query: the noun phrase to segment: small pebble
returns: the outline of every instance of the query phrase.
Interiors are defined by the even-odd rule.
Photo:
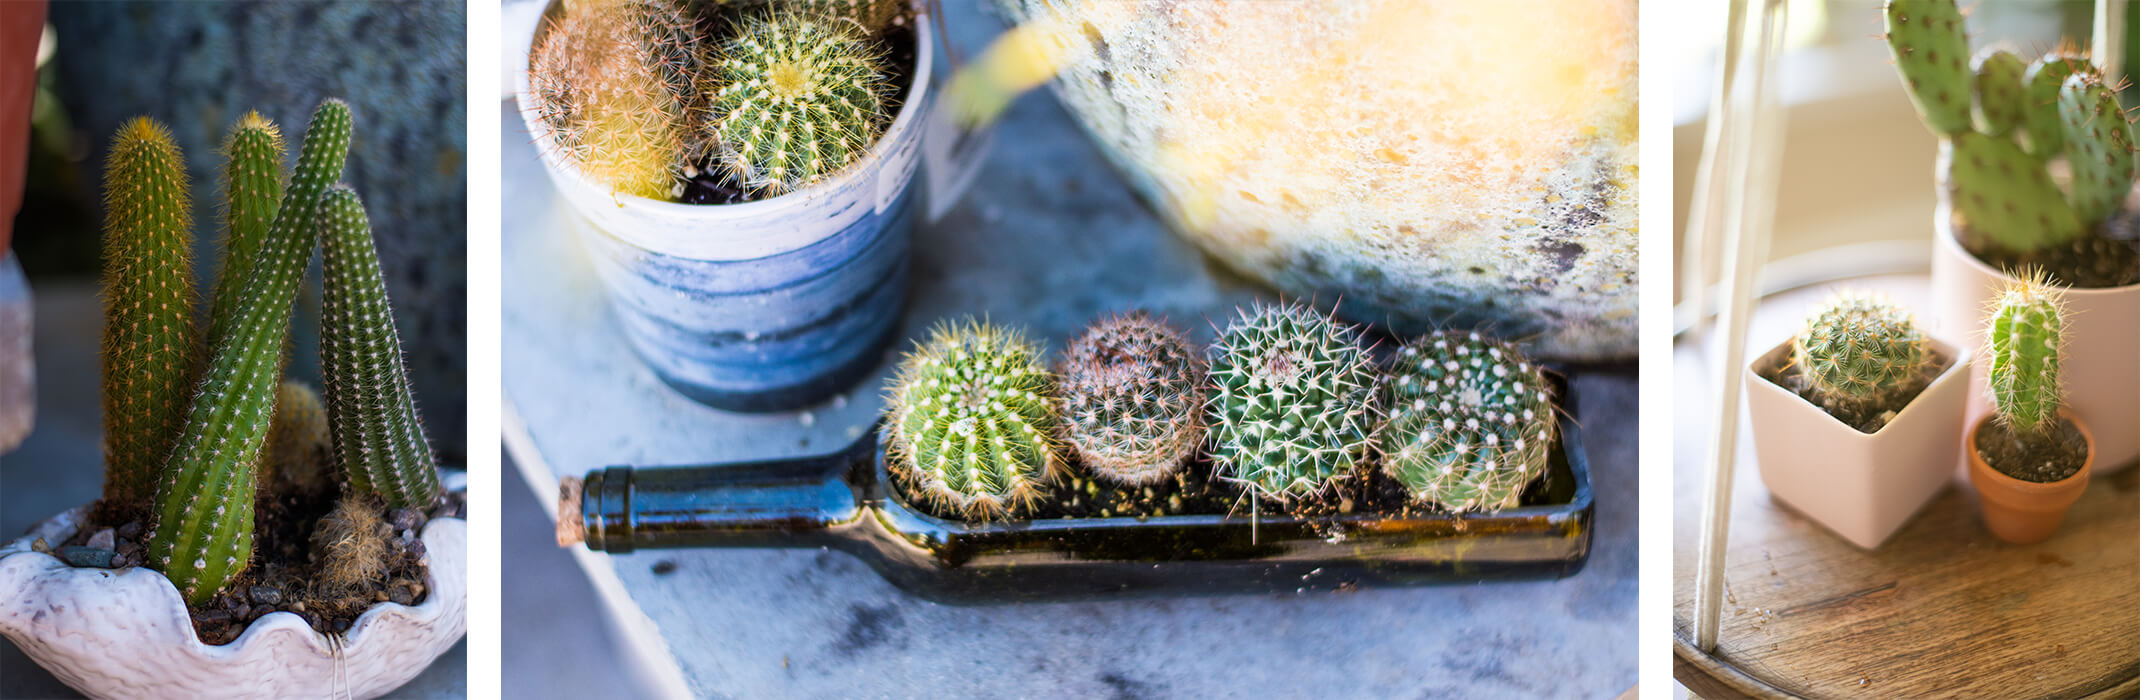
[[[337,633],[342,633],[347,631],[350,626],[350,621],[346,620],[335,620],[333,623],[333,630]]]
[[[420,560],[426,556],[426,548],[421,539],[411,539],[406,542],[405,551],[410,557]]]
[[[31,546],[32,552],[45,553],[51,553],[51,547],[41,536],[32,542]]]
[[[219,609],[209,609],[196,612],[194,615],[195,619],[201,622],[208,623],[228,623],[233,617],[230,611]]]
[[[98,531],[87,540],[86,546],[94,548],[116,550],[116,537],[113,529],[107,528]]]
[[[278,588],[266,585],[256,585],[251,588],[250,595],[251,601],[257,604],[270,606],[280,604],[283,597],[282,591]]]
[[[415,595],[409,588],[401,586],[397,586],[387,595],[392,602],[402,605],[415,605]]]
[[[389,595],[384,591],[377,591],[374,595],[374,602],[385,602],[389,600]]]
[[[70,566],[98,568],[112,568],[113,562],[116,552],[110,549],[105,549],[80,546],[68,546],[59,548],[57,555]]]
[[[411,531],[419,529],[424,523],[425,519],[422,512],[414,508],[405,508],[392,510],[388,515],[388,521],[396,531]]]
[[[251,619],[252,608],[241,602],[236,604],[231,611],[235,619],[242,620],[246,620]]]
[[[129,540],[139,540],[143,530],[144,526],[141,521],[131,521],[119,527],[116,532],[117,536]]]

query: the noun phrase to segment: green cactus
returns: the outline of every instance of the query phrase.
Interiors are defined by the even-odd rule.
[[[105,435],[106,470],[104,496],[107,511],[125,520],[145,509],[156,488],[159,470],[178,436],[190,401],[195,345],[192,311],[195,295],[189,260],[192,236],[188,184],[182,158],[167,129],[144,116],[128,122],[116,136],[107,161],[105,184],[107,213],[104,240],[104,317],[101,400]]]
[[[1375,419],[1373,370],[1354,327],[1333,320],[1298,304],[1257,305],[1230,324],[1213,350],[1209,370],[1211,393],[1207,407],[1211,456],[1219,476],[1241,484],[1257,496],[1280,501],[1325,490],[1363,461]]]
[[[212,344],[227,335],[229,321],[235,318],[239,296],[250,277],[253,263],[258,257],[286,184],[282,165],[285,152],[284,139],[278,127],[255,111],[249,111],[236,124],[226,139],[224,150],[226,162],[221,174],[224,193],[222,212],[224,223],[221,263],[211,299],[209,332],[205,342]]]
[[[1888,0],[1883,10],[1886,38],[1892,57],[1908,88],[1909,95],[1923,120],[1935,133],[1949,136],[1969,131],[1971,123],[1972,74],[1965,65],[1969,50],[1962,14],[1952,0]]]
[[[263,494],[280,492],[311,498],[324,495],[331,489],[333,482],[326,469],[331,460],[332,442],[326,410],[320,397],[304,383],[286,379],[277,386],[274,413],[266,442],[259,459],[256,479]]]
[[[532,110],[548,132],[549,142],[559,157],[593,181],[611,187],[615,192],[672,201],[696,164],[711,153],[711,144],[702,134],[707,112],[705,78],[711,52],[682,3],[672,0],[588,0],[571,3],[542,36],[530,55],[529,81]]]
[[[1957,231],[1971,250],[2003,250],[2026,251],[2066,243],[2083,235],[2087,231],[2039,159],[2025,152],[2011,140],[1967,131],[1942,142],[1938,172],[1958,220]]]
[[[442,493],[435,464],[414,406],[368,220],[356,193],[339,185],[325,193],[319,224],[323,254],[322,372],[336,460],[349,485],[358,493],[378,493],[391,508],[429,507]]]
[[[1517,506],[1524,486],[1545,473],[1556,419],[1543,372],[1511,344],[1469,331],[1443,331],[1404,345],[1381,385],[1388,416],[1376,435],[1385,473],[1405,486],[1415,501],[1436,504],[1455,512],[1502,509]]]
[[[815,183],[862,157],[889,123],[889,83],[879,54],[853,23],[823,20],[808,14],[786,12],[744,21],[736,37],[725,45],[716,66],[720,87],[715,97],[713,132],[722,147],[722,161],[739,182],[777,194]]]
[[[2024,117],[2030,153],[2045,160],[2062,154],[2064,127],[2058,111],[2053,106],[2057,105],[2063,84],[2068,77],[2086,68],[2088,59],[2069,48],[2063,47],[2041,57],[2031,64],[2027,73]]]
[[[2062,290],[2048,282],[2041,272],[2027,273],[2002,290],[1988,321],[1986,338],[1989,363],[1987,382],[1992,396],[1995,416],[2017,434],[2036,436],[2046,434],[2057,422],[2057,411],[2061,403],[2059,356],[2063,338],[2064,303]]]
[[[2120,209],[2132,187],[2135,164],[2132,134],[2115,92],[2103,84],[2099,75],[2092,72],[2079,72],[2067,78],[2060,91],[2056,107],[2063,127],[2065,156],[2073,171],[2070,200],[2077,216],[2087,222],[2101,222]]]
[[[1929,382],[1934,357],[1921,330],[1907,311],[1881,296],[1846,292],[1835,295],[1818,310],[1792,340],[1792,362],[1804,377],[1810,398],[1847,423],[1856,424],[1889,411],[1898,411]]]
[[[889,470],[910,493],[972,521],[1014,516],[1030,510],[1045,483],[1061,469],[1051,402],[1052,380],[1040,362],[1041,350],[1016,331],[971,321],[940,325],[903,360],[889,390],[885,428]]]
[[[325,189],[340,176],[351,136],[351,116],[344,102],[329,99],[317,109],[307,132],[296,170],[273,219],[226,336],[215,343],[213,355],[176,444],[163,470],[165,479],[157,490],[153,531],[147,546],[147,564],[170,578],[188,604],[202,604],[250,563],[253,544],[255,467],[269,431],[284,339],[292,306],[313,248],[316,214]]]
[[[1994,136],[2005,136],[2026,121],[2029,106],[2026,100],[2025,74],[2028,69],[2027,64],[2015,54],[2002,49],[1991,48],[1981,53],[1975,62],[1975,84],[1974,123],[1978,132]]]
[[[1068,344],[1057,367],[1061,385],[1060,411],[1064,441],[1088,471],[1110,482],[1129,487],[1160,482],[1175,472],[1202,442],[1205,364],[1180,330],[1140,310],[1100,320]]]

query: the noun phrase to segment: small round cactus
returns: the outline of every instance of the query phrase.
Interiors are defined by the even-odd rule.
[[[277,388],[275,405],[265,446],[259,457],[258,483],[261,490],[279,490],[307,496],[324,494],[334,487],[332,472],[332,443],[327,410],[320,396],[304,383],[284,379]]]
[[[1051,378],[1040,362],[1041,350],[1016,331],[972,320],[939,326],[904,359],[890,387],[885,425],[889,469],[914,495],[972,521],[1014,516],[1028,510],[1060,467],[1051,402]]]
[[[1542,370],[1511,344],[1471,331],[1442,331],[1403,346],[1382,383],[1382,396],[1389,416],[1377,434],[1377,445],[1384,458],[1383,471],[1406,487],[1415,501],[1437,504],[1452,511],[1495,510],[1517,506],[1523,487],[1545,472],[1556,420]]]
[[[1108,317],[1092,325],[1066,347],[1057,369],[1061,384],[1060,413],[1065,441],[1085,468],[1098,477],[1125,487],[1154,484],[1170,476],[1202,442],[1205,363],[1180,330],[1142,311]]]
[[[722,161],[737,179],[748,186],[778,193],[810,185],[849,165],[866,153],[889,121],[888,83],[880,56],[855,23],[789,11],[744,21],[736,37],[725,45],[715,66],[720,86],[715,97],[713,131],[722,149]]]
[[[2058,422],[2056,414],[2061,402],[2059,356],[2063,335],[2064,304],[2062,291],[2047,281],[2042,272],[2033,272],[2003,288],[1989,317],[1987,331],[1988,381],[1996,416],[2018,435],[2042,435]]]
[[[657,199],[673,199],[692,166],[711,152],[702,133],[707,111],[702,84],[711,53],[682,4],[673,0],[590,0],[570,3],[530,53],[530,108],[547,129],[559,156],[592,180],[611,187],[617,192]]]
[[[1212,460],[1220,478],[1242,484],[1255,495],[1281,501],[1322,491],[1362,461],[1375,420],[1373,371],[1356,329],[1296,304],[1258,305],[1233,322],[1213,349],[1209,372],[1211,392],[1207,405]]]
[[[1792,340],[1792,360],[1802,373],[1812,398],[1846,422],[1856,423],[1886,411],[1897,411],[1928,382],[1933,357],[1919,328],[1906,310],[1881,296],[1845,292],[1830,299]]]

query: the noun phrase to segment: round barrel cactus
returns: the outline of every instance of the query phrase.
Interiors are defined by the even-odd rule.
[[[1556,423],[1543,371],[1511,344],[1471,331],[1442,331],[1409,343],[1400,350],[1381,387],[1388,418],[1376,435],[1385,473],[1405,486],[1415,501],[1436,504],[1453,511],[1496,510],[1516,506],[1524,487],[1545,472]]]
[[[1030,509],[1044,483],[1059,469],[1049,374],[1040,362],[1041,350],[1016,331],[972,320],[939,326],[904,359],[890,387],[885,425],[889,470],[920,498],[974,520],[1013,516]]]
[[[1324,490],[1363,460],[1375,419],[1373,370],[1355,329],[1298,304],[1260,305],[1246,311],[1228,327],[1210,356],[1208,415],[1212,459],[1220,477],[1242,484],[1255,495],[1281,501]]]
[[[1815,401],[1850,422],[1886,411],[1897,411],[1931,379],[1928,367],[1933,359],[1924,335],[1907,311],[1882,296],[1858,293],[1841,293],[1828,300],[1792,340],[1792,357]]]
[[[1171,474],[1196,450],[1204,435],[1203,415],[1205,363],[1180,330],[1145,312],[1134,312],[1102,319],[1068,344],[1057,367],[1061,383],[1060,411],[1064,440],[1085,468],[1098,477],[1120,485],[1137,486],[1159,482]]]

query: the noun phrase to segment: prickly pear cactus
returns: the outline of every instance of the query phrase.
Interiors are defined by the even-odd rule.
[[[2024,110],[2029,152],[2039,158],[2047,159],[2062,154],[2064,125],[2056,108],[2065,79],[2088,66],[2087,58],[2063,47],[2041,57],[2030,65],[2026,78],[2025,104],[2029,107]]]
[[[2054,425],[2062,394],[2059,373],[2059,356],[2063,338],[2064,301],[2062,291],[2035,271],[2003,288],[1988,322],[1987,336],[1988,380],[1996,416],[2018,434],[2041,435]]]
[[[340,100],[328,100],[315,111],[298,163],[241,297],[227,337],[219,340],[156,493],[154,529],[147,546],[147,564],[171,579],[189,605],[203,603],[250,563],[253,543],[255,467],[269,430],[280,366],[280,355],[294,301],[312,251],[316,230],[314,223],[322,195],[342,171],[352,130],[350,111]]]
[[[346,187],[335,187],[326,192],[320,213],[323,280],[321,349],[322,371],[337,464],[355,493],[376,493],[392,508],[427,508],[442,494],[435,463],[414,405],[370,227],[359,197]]]
[[[118,133],[107,160],[105,182],[107,215],[104,238],[104,317],[101,395],[105,433],[105,503],[121,517],[144,509],[154,492],[158,473],[179,433],[191,398],[194,340],[192,311],[195,295],[189,259],[192,234],[187,180],[181,155],[163,126],[143,116],[130,122]]]
[[[2025,78],[2028,66],[2020,57],[2003,49],[1989,48],[1979,54],[1975,62],[1975,85],[1974,122],[1978,131],[1993,136],[2005,136],[2025,122],[2029,106],[2025,100],[2027,96]]]
[[[565,12],[541,37],[529,56],[531,105],[560,157],[591,179],[627,194],[663,200],[675,198],[687,169],[710,152],[710,145],[701,134],[707,115],[704,95],[710,88],[700,83],[711,53],[682,4],[673,0],[591,0],[566,4]]]
[[[224,144],[226,163],[221,172],[224,194],[222,212],[224,223],[221,264],[211,300],[210,327],[206,342],[212,344],[227,334],[229,321],[235,318],[239,295],[249,278],[286,185],[283,167],[285,143],[278,127],[255,111],[248,111],[232,129]]]
[[[2086,233],[2084,226],[2038,158],[2027,153],[2009,139],[1965,131],[1942,142],[1937,172],[1958,220],[1956,229],[1969,249],[2026,251],[2068,242]]]
[[[1209,371],[1211,392],[1207,408],[1211,456],[1219,476],[1243,485],[1257,496],[1281,501],[1327,489],[1334,480],[1351,472],[1363,459],[1375,419],[1373,370],[1354,327],[1333,320],[1301,305],[1260,305],[1245,311],[1228,327],[1212,352]]]
[[[807,186],[847,166],[867,151],[889,122],[888,86],[881,58],[853,23],[788,12],[745,21],[736,37],[726,44],[715,67],[720,86],[714,102],[714,133],[722,146],[722,161],[740,182],[776,193]]]
[[[1057,369],[1061,384],[1060,413],[1064,441],[1085,469],[1110,482],[1133,487],[1167,479],[1199,447],[1204,435],[1204,360],[1177,328],[1140,310],[1110,317],[1093,324],[1067,345]]]
[[[1792,362],[1800,369],[1813,399],[1841,419],[1853,425],[1887,411],[1898,411],[1928,383],[1932,357],[1923,334],[1907,311],[1883,297],[1858,293],[1841,293],[1832,298],[1810,318],[1792,342]]]
[[[939,326],[904,359],[890,387],[885,425],[889,469],[915,496],[974,521],[1015,516],[1030,508],[1044,483],[1058,471],[1060,462],[1051,403],[1052,381],[1040,361],[1041,349],[1016,331],[970,320]]]
[[[1888,0],[1883,9],[1885,35],[1892,57],[1908,88],[1908,92],[1922,119],[1936,133],[1946,135],[1960,134],[1971,129],[1972,74],[1965,65],[1970,53],[1962,14],[1952,0]]]
[[[2057,108],[2064,134],[2064,152],[2073,172],[2070,201],[2077,216],[2087,222],[2100,222],[2119,210],[2132,187],[2135,163],[2132,132],[2115,93],[2094,72],[2080,72],[2066,78],[2059,93]]]
[[[1543,371],[1512,345],[1474,332],[1443,331],[1404,345],[1382,383],[1382,398],[1389,416],[1376,435],[1385,473],[1404,485],[1416,501],[1435,504],[1456,512],[1505,509],[1517,505],[1524,487],[1545,472],[1556,422]]]

